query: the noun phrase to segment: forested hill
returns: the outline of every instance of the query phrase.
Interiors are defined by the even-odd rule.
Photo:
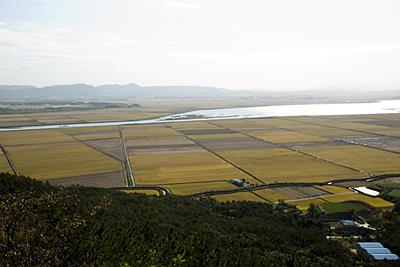
[[[112,190],[83,187],[56,187],[24,177],[18,177],[7,174],[0,174],[0,266],[80,266],[84,265],[97,266],[103,265],[108,266],[355,266],[355,259],[349,251],[336,242],[325,239],[325,228],[317,223],[312,212],[304,216],[294,210],[279,206],[274,208],[270,205],[251,202],[218,203],[212,200],[193,200],[181,197],[152,197],[139,194],[128,194]]]

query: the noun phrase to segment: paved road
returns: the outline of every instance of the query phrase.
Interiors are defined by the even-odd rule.
[[[334,180],[327,182],[313,182],[307,183],[303,182],[299,183],[277,183],[265,184],[248,187],[234,189],[210,191],[199,193],[193,194],[186,197],[196,198],[209,196],[229,194],[233,193],[249,191],[254,191],[268,188],[272,188],[292,186],[314,186],[335,185],[344,182],[361,182],[359,181],[367,182],[371,182],[387,178],[396,177],[400,177],[400,174],[391,174],[379,175],[370,177],[363,179],[352,179],[338,180]]]
[[[130,187],[135,187],[135,183],[133,174],[129,159],[126,147],[125,142],[121,128],[122,127],[119,127],[119,131],[121,142],[123,147],[124,157],[124,165],[127,181],[127,186]]]

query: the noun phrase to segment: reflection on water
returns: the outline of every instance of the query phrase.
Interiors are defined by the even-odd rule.
[[[368,103],[354,103],[332,104],[315,104],[293,105],[266,106],[258,107],[220,109],[200,110],[167,116],[154,119],[135,121],[104,122],[92,123],[67,124],[32,126],[28,126],[9,128],[0,128],[0,131],[15,131],[48,129],[71,128],[86,127],[109,126],[148,124],[164,122],[195,121],[225,119],[256,118],[291,116],[305,116],[328,115],[342,115],[373,114],[400,113],[400,100],[385,100],[381,101]]]
[[[197,117],[200,118],[252,118],[269,117],[292,116],[302,116],[325,115],[345,115],[368,114],[400,113],[400,100],[388,100],[369,103],[354,103],[332,104],[317,104],[295,105],[266,106],[260,107],[238,108],[205,110],[195,111],[169,116],[164,119],[185,119]]]

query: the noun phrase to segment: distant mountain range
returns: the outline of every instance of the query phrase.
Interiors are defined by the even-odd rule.
[[[112,84],[96,86],[85,84],[56,85],[43,87],[27,86],[0,85],[0,97],[3,98],[84,98],[111,97],[158,97],[162,98],[169,97],[221,97],[233,95],[236,95],[235,91],[219,88],[195,86],[153,86],[145,87],[132,83],[124,85]]]
[[[43,87],[12,85],[0,85],[0,96],[1,100],[16,99],[53,98],[67,98],[82,99],[87,98],[89,99],[102,98],[195,98],[236,97],[278,98],[307,98],[312,99],[336,97],[356,97],[362,95],[363,97],[390,98],[396,98],[400,97],[400,90],[396,91],[373,91],[351,90],[315,90],[303,91],[281,92],[265,92],[245,90],[235,91],[223,88],[196,86],[143,86],[133,83],[123,85],[115,84],[111,84],[95,86],[79,83],[80,84],[57,85]]]

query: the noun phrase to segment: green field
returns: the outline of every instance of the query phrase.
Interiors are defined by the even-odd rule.
[[[350,201],[347,202],[335,203],[329,203],[320,205],[320,206],[324,212],[325,211],[327,214],[331,213],[344,212],[349,212],[353,210],[364,210],[369,208],[360,202]]]
[[[388,193],[387,193],[388,195],[395,198],[400,199],[400,189],[393,189]]]

